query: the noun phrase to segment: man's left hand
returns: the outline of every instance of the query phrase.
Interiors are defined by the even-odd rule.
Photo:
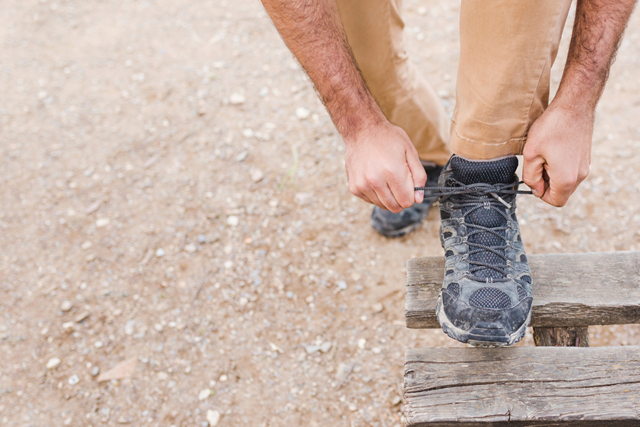
[[[586,178],[589,172],[594,113],[588,109],[559,106],[552,103],[549,107],[531,126],[523,153],[524,158],[523,171],[523,181],[532,189],[533,195],[554,206],[559,207],[564,206],[571,195],[582,181]]]

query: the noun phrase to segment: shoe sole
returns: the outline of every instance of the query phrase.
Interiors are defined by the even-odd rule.
[[[407,226],[401,229],[388,232],[380,229],[376,227],[376,223],[372,220],[371,223],[372,227],[380,234],[386,237],[393,238],[401,237],[413,231],[418,228],[422,221],[418,223]]]
[[[501,347],[510,346],[520,341],[524,336],[531,319],[531,310],[526,320],[520,328],[508,336],[497,336],[472,334],[457,327],[449,320],[444,311],[442,303],[442,290],[437,301],[436,311],[437,319],[443,330],[449,337],[463,343],[468,343],[474,346],[481,347]]]

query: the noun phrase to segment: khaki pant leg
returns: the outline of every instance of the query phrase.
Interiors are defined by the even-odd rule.
[[[559,43],[572,0],[462,0],[460,22],[461,52],[457,83],[456,105],[451,126],[451,145],[454,153],[473,159],[490,159],[506,155],[522,153],[529,127],[542,113],[549,103],[550,69],[556,57]]]
[[[449,139],[449,122],[437,96],[408,59],[404,45],[403,32],[404,24],[400,14],[401,0],[337,0],[337,4],[350,46],[368,87],[387,118],[390,122],[404,129],[417,149],[422,160],[435,162],[443,166],[451,155],[448,145]]]

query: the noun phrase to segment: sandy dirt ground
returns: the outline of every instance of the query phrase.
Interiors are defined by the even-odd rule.
[[[403,350],[414,347],[459,345],[437,331],[407,330],[403,318],[404,263],[411,257],[441,255],[436,211],[414,234],[394,241],[380,237],[369,227],[370,206],[348,194],[344,169],[344,146],[304,74],[285,47],[257,0],[90,0],[4,0],[0,18],[0,426],[124,425],[148,426],[401,426]],[[562,211],[525,196],[519,201],[523,238],[530,253],[621,251],[640,249],[640,73],[640,16],[635,13],[597,114],[591,175]],[[405,0],[408,52],[432,83],[449,114],[453,110],[458,52],[458,1]],[[640,345],[640,330],[634,326],[591,327],[592,345]],[[125,360],[131,370],[130,378],[99,382],[98,377]],[[570,18],[559,58],[566,56]],[[562,64],[556,64],[552,83],[558,85]],[[522,344],[533,345],[529,333]]]

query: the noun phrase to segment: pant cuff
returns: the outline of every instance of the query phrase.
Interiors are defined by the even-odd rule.
[[[513,155],[521,155],[526,141],[526,137],[517,138],[513,138],[504,142],[498,143],[487,143],[462,137],[456,132],[454,127],[451,137],[451,149],[456,154],[470,159],[481,160],[488,160],[504,156]]]

